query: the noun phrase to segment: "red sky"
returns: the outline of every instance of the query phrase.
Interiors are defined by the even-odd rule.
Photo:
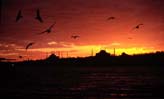
[[[91,55],[91,49],[95,53],[99,51],[100,49],[104,49],[113,54],[113,49],[116,48],[116,54],[121,54],[123,51],[129,54],[144,53],[159,51],[163,51],[164,49],[164,9],[164,0],[1,0],[1,4],[0,45],[0,57],[19,59],[18,55],[22,55],[24,59],[30,58],[31,59],[36,59],[45,58],[47,54],[54,53],[59,54],[64,57],[69,56],[77,57],[78,56],[87,56]],[[54,23],[56,22],[55,26],[52,28],[52,32],[49,34],[36,35],[43,31],[47,28]],[[34,17],[38,8],[40,9],[40,13],[43,19],[44,23],[39,23]],[[15,20],[17,13],[21,8],[23,17],[19,22],[15,22]],[[28,49],[28,51],[25,50],[26,45],[31,42],[35,42],[35,44]],[[81,37],[77,39],[72,39],[70,35],[78,35]],[[145,24],[138,29],[134,29],[135,26],[142,23]],[[113,20],[107,20],[107,18],[113,16],[116,18]]]

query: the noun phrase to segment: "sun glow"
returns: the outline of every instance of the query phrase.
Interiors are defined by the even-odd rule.
[[[34,60],[39,59],[44,59],[50,55],[50,54],[54,54],[60,57],[60,58],[77,57],[83,57],[94,56],[102,50],[104,50],[112,55],[122,55],[120,54],[125,53],[129,55],[137,54],[150,53],[154,52],[157,50],[152,47],[125,47],[125,48],[118,46],[121,44],[117,43],[118,44],[114,43],[114,46],[110,44],[108,45],[80,45],[70,44],[68,45],[64,44],[64,47],[48,47],[40,48],[42,47],[35,48],[31,48],[26,51],[26,50],[22,48],[23,49],[15,49],[19,52],[15,52],[14,56],[13,53],[14,52],[8,53],[2,55],[12,59],[16,59],[16,61],[24,60],[28,60],[30,59]],[[20,54],[23,58],[19,59]],[[56,45],[56,43],[51,43],[52,45]],[[2,54],[0,54],[1,56]]]
[[[115,49],[115,54],[117,55],[121,55],[123,52],[130,55],[137,54],[141,54],[148,53],[155,52],[155,50],[150,48],[151,49],[147,48],[142,48],[132,47],[130,48],[121,48]],[[111,53],[114,53],[114,48],[113,50],[111,49],[106,50]]]
[[[91,45],[77,46],[77,45],[72,47],[58,48],[43,48],[29,49],[29,53],[31,52],[36,53],[34,52],[47,53],[51,54],[53,53],[59,56],[64,57],[84,57],[94,55],[92,56],[97,55],[95,54],[101,51],[99,50],[105,50],[112,55],[114,54],[114,48],[107,48],[103,47],[100,45]],[[147,53],[155,52],[156,51],[152,48],[140,47],[142,48],[136,47],[130,47],[128,48],[115,48],[115,55],[121,55],[123,52],[130,55],[136,54],[140,54]]]

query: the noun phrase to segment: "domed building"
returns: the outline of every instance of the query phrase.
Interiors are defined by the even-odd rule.
[[[111,56],[110,55],[110,53],[108,53],[104,50],[102,50],[98,53],[96,53],[96,57],[102,57],[103,58]]]

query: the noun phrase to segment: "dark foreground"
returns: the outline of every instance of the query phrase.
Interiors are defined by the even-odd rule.
[[[160,67],[156,68],[150,67],[135,66],[127,67],[123,67],[119,66],[115,67],[88,67],[64,68],[65,67],[57,68],[54,66],[45,67],[33,66],[28,67],[26,66],[12,66],[8,68],[1,68],[1,85],[0,91],[1,97],[12,99],[12,98],[31,99],[164,99],[164,70]]]

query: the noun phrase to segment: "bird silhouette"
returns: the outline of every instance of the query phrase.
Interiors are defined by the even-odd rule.
[[[37,34],[39,34],[50,33],[51,32],[53,27],[55,24],[54,22],[49,28],[44,31],[40,33]]]
[[[20,59],[24,57],[23,56],[19,56]]]
[[[112,16],[113,17],[108,17],[107,20],[114,20],[116,18]]]
[[[42,18],[40,14],[40,10],[38,9],[37,8],[36,15],[35,20],[36,18],[39,22],[43,23],[43,22]]]
[[[34,44],[34,42],[32,42],[28,44],[25,49],[27,50],[28,48]]]
[[[76,39],[80,37],[81,36],[76,35],[72,35],[71,38]]]
[[[139,29],[141,25],[145,25],[143,24],[139,24],[135,26],[134,29]]]
[[[128,37],[128,39],[134,39],[132,37]]]
[[[17,22],[22,18],[23,18],[21,10],[19,10],[16,17],[16,22]]]

